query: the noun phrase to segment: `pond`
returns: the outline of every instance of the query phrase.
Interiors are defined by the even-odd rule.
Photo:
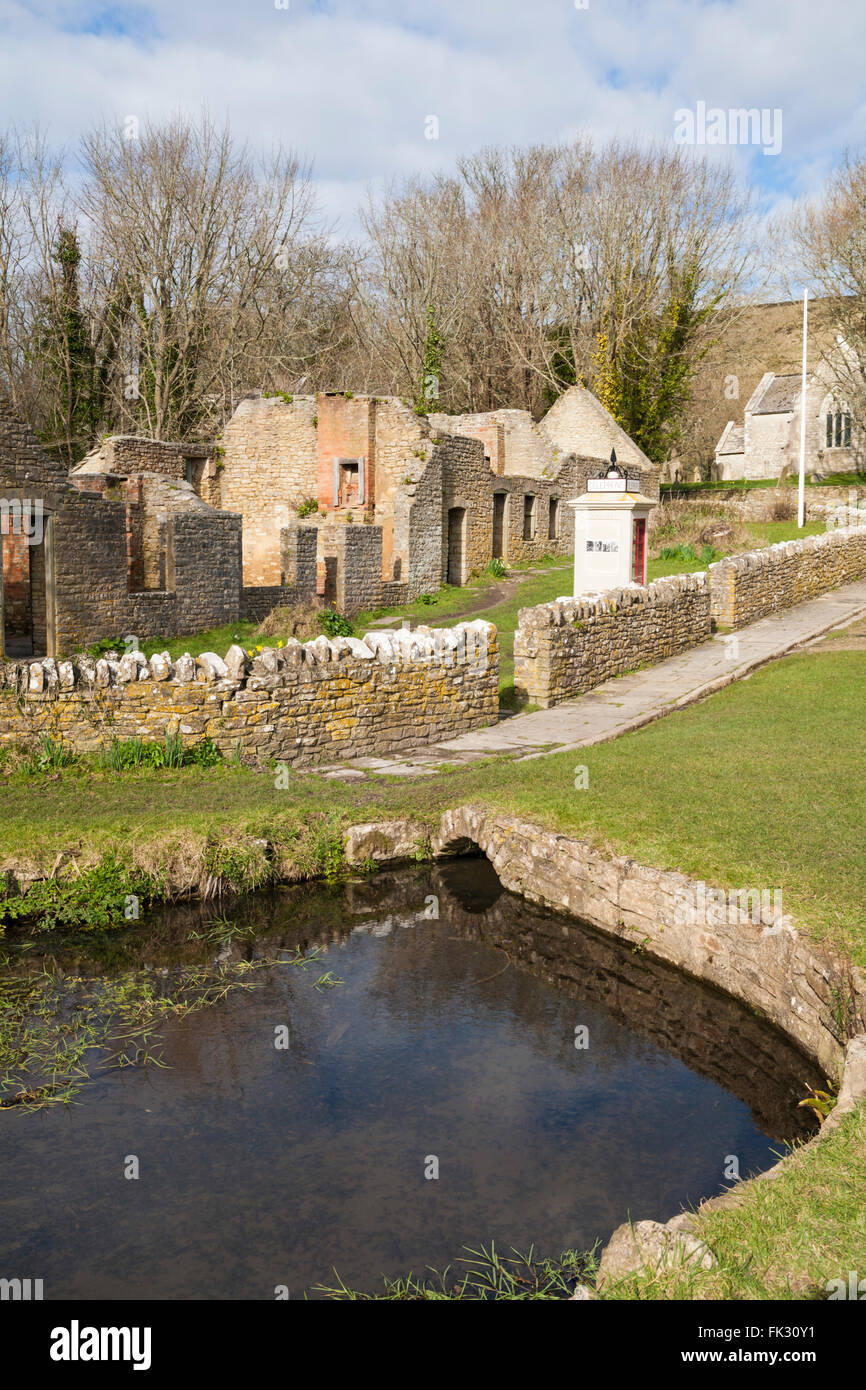
[[[41,1026],[84,1042],[66,1055],[73,1103],[9,1107],[0,1116],[3,1276],[43,1278],[45,1299],[272,1299],[279,1285],[294,1299],[336,1282],[371,1293],[382,1279],[444,1268],[481,1244],[557,1257],[565,1249],[587,1250],[626,1218],[663,1220],[727,1186],[733,1156],[742,1176],[768,1168],[791,1140],[813,1133],[814,1120],[796,1104],[821,1077],[807,1058],[749,1009],[649,958],[642,950],[504,892],[485,858],[466,858],[332,885],[288,889],[214,909],[181,907],[111,937],[71,946],[35,938],[8,944],[4,991],[36,991],[53,981]],[[149,998],[202,1004],[159,1013],[156,1038],[141,1030]],[[115,1010],[114,1031],[96,1025]]]

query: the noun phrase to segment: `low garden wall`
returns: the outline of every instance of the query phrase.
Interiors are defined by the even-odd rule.
[[[849,527],[794,541],[778,543],[767,548],[725,558],[709,566],[713,623],[719,627],[736,628],[866,576],[866,527]]]
[[[643,588],[633,585],[521,610],[514,644],[516,688],[543,709],[577,696],[611,678],[646,665],[653,665],[707,640],[713,629],[735,629],[866,576],[866,526],[853,526],[725,558],[709,566],[709,571],[660,579]]]
[[[655,664],[708,639],[711,634],[710,591],[707,573],[660,578],[644,588],[636,585],[572,599],[564,599],[521,610],[514,645],[516,688],[542,709],[567,700],[615,676],[646,664]]]
[[[407,749],[493,723],[498,717],[498,647],[495,626],[481,620],[446,629],[369,633],[364,639],[320,637],[304,645],[292,639],[279,649],[267,648],[252,657],[234,645],[223,659],[213,653],[171,661],[165,653],[147,661],[139,651],[118,658],[0,662],[0,743],[22,743],[47,733],[73,751],[92,751],[119,739],[163,740],[166,732],[180,733],[189,745],[210,738],[227,757],[237,749],[262,761],[273,759],[297,766]]]

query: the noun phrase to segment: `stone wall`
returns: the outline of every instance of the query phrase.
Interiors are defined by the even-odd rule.
[[[509,408],[502,408],[487,412],[453,415],[435,413],[428,417],[431,425],[436,431],[476,439],[483,443],[486,462],[495,475],[514,474],[536,477],[555,471],[557,466],[558,450],[534,421],[529,411]]]
[[[710,502],[713,507],[722,506],[739,519],[751,521],[797,520],[797,487],[787,484],[781,488],[720,489],[709,492],[672,494],[676,500],[693,500],[699,505],[703,502]],[[846,506],[856,509],[866,507],[866,487],[806,485],[805,490],[806,521],[824,521],[829,515]]]
[[[44,538],[29,547],[30,590],[29,613],[15,618],[19,628],[27,616],[35,653],[70,654],[104,638],[164,638],[237,621],[241,605],[241,519],[237,515],[213,510],[196,493],[193,485],[167,471],[140,473],[127,478],[93,468],[91,472],[69,474],[46,454],[29,428],[15,417],[6,401],[0,400],[0,498],[8,503],[38,501],[44,513]],[[121,437],[112,443],[149,456],[169,448],[149,441]],[[4,571],[15,577],[7,537]],[[18,635],[7,627],[8,638]]]
[[[227,757],[237,748],[264,763],[271,758],[297,766],[409,749],[488,724],[498,718],[498,649],[495,626],[479,620],[447,629],[368,634],[365,639],[320,637],[305,645],[291,639],[281,650],[265,649],[252,662],[241,648],[233,646],[224,660],[212,653],[170,661],[166,653],[146,661],[141,652],[115,658],[0,663],[0,743],[19,743],[47,733],[75,751],[90,751],[110,744],[113,738],[161,741],[167,731],[180,731],[189,745],[210,737]]]
[[[414,477],[432,452],[429,423],[400,401],[392,397],[381,397],[372,402],[372,440],[369,467],[376,525],[381,525],[383,534],[383,574],[385,578],[405,582],[409,579],[406,551],[399,549],[395,533],[395,512],[397,501],[409,477]]]
[[[141,436],[115,435],[104,439],[99,447],[89,453],[79,466],[88,471],[98,462],[102,472],[120,476],[126,476],[149,472],[180,480],[187,480],[196,484],[212,451],[211,446],[158,441]]]
[[[435,593],[442,583],[443,453],[436,447],[429,462],[415,473],[411,482],[407,481],[395,490],[393,532],[393,577],[407,582],[409,601],[416,599],[420,593]]]
[[[683,921],[682,902],[693,900],[701,887],[681,874],[644,866],[625,856],[607,856],[592,846],[502,814],[489,814],[473,806],[446,812],[433,842],[434,854],[465,852],[475,844],[487,855],[506,889],[588,922],[721,989],[757,1009],[820,1063],[827,1075],[840,1075],[847,1038],[837,1019],[840,998],[847,1001],[850,1027],[861,1027],[866,1005],[865,975],[798,934],[792,919],[768,911],[759,921]]]
[[[709,580],[706,573],[661,578],[644,588],[637,584],[575,599],[566,598],[520,611],[514,646],[516,688],[531,702],[545,708],[575,697],[607,680],[646,664],[655,664],[711,637]]]
[[[349,615],[406,602],[408,593],[408,585],[393,581],[383,582],[383,530],[379,525],[341,526],[336,532],[336,607],[341,613]]]
[[[318,454],[315,395],[292,398],[251,396],[242,400],[225,427],[219,445],[221,456],[217,459],[219,498],[215,505],[243,516],[244,583],[249,586],[270,586],[280,584],[279,532],[297,519],[297,507],[315,496]]]
[[[491,559],[493,526],[492,498],[494,476],[485,461],[483,442],[471,438],[452,435],[438,438],[435,457],[442,467],[442,510],[440,522],[441,552],[441,582],[465,584],[473,571],[482,572]],[[453,558],[449,559],[451,522],[450,517],[461,510],[465,513],[463,519],[462,564],[456,574]]]
[[[860,578],[866,575],[866,526],[829,531],[825,534],[777,544],[764,549],[726,558],[709,566],[713,621],[719,627],[736,628]]]

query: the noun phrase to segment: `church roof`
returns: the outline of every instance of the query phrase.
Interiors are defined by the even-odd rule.
[[[743,426],[730,425],[724,433],[716,450],[719,455],[739,454],[744,452],[745,444],[745,430]]]
[[[750,414],[762,415],[793,412],[798,406],[802,379],[799,373],[774,375],[756,403],[751,408]]]

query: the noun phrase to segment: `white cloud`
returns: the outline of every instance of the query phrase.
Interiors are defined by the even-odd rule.
[[[329,210],[349,218],[364,184],[450,164],[455,156],[488,144],[555,140],[577,130],[671,138],[675,109],[704,99],[709,105],[781,107],[785,146],[777,160],[736,149],[733,155],[765,185],[768,203],[813,190],[863,128],[864,98],[860,56],[866,48],[866,11],[844,0],[721,0],[696,4],[694,0],[590,0],[589,10],[578,11],[571,0],[335,0],[291,0],[290,11],[276,10],[272,0],[154,0],[138,7],[73,1],[52,6],[6,3],[0,71],[1,121],[39,119],[58,143],[72,143],[93,120],[209,107],[215,115],[229,114],[238,132],[266,145],[281,140],[313,158]],[[424,140],[424,118],[433,113],[440,119],[440,140]]]

